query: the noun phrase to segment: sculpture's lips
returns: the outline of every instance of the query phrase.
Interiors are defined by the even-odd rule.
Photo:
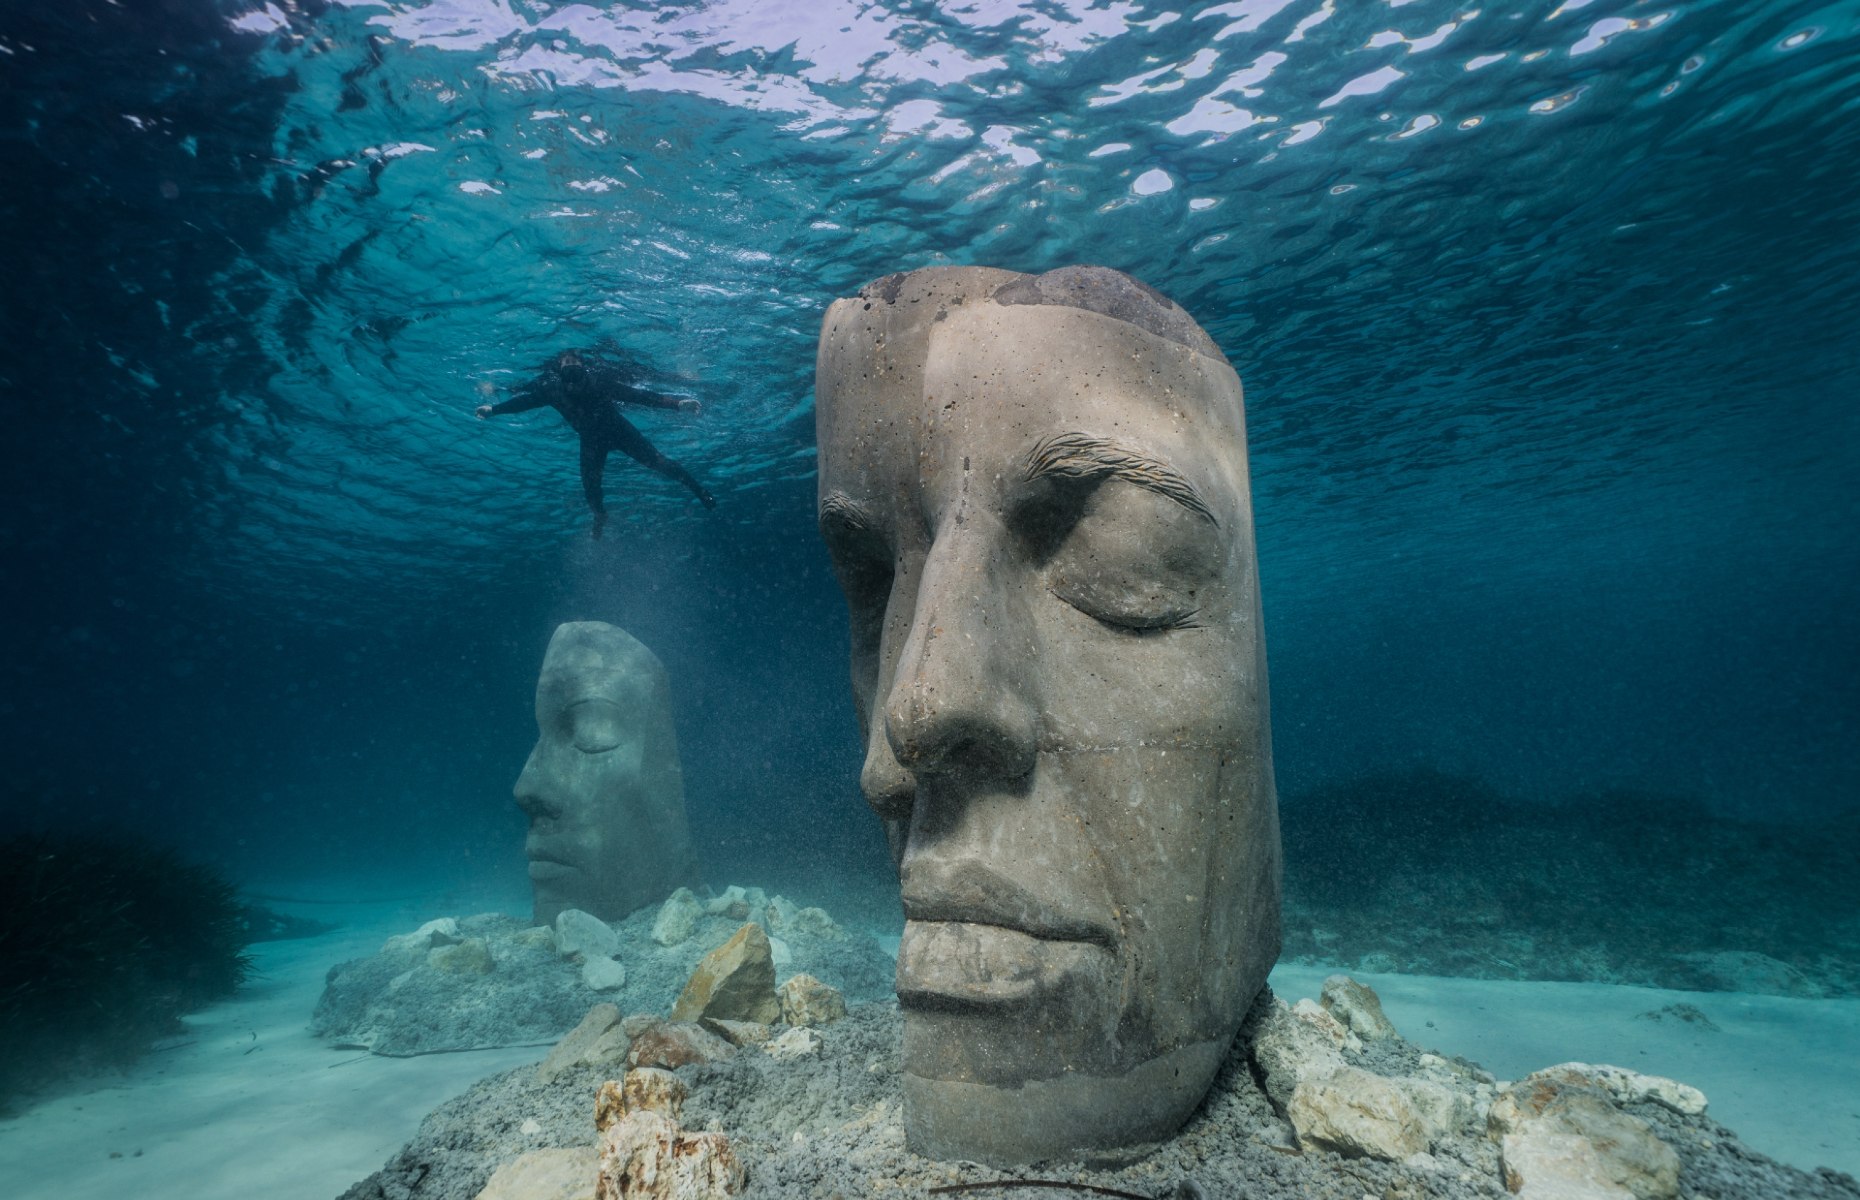
[[[908,920],[899,947],[896,989],[902,1008],[953,1011],[1029,1006],[1087,978],[1103,975],[1111,951],[1095,942],[1044,939],[1018,929],[969,922]]]
[[[974,861],[945,862],[907,858],[902,875],[901,898],[907,922],[952,922],[1003,928],[1045,941],[1093,943],[1110,949],[1116,942],[1116,931],[1109,921],[1097,917],[1089,900],[1081,898],[1065,907],[1047,901],[1017,883]]]
[[[534,881],[542,881],[558,879],[576,873],[577,868],[557,860],[532,857],[528,865],[528,875]]]

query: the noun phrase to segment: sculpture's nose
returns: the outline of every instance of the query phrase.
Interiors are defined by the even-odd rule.
[[[1026,693],[1034,649],[1002,593],[1003,572],[990,559],[984,538],[954,539],[931,550],[919,589],[912,628],[898,659],[891,687],[884,704],[884,745],[902,769],[914,776],[937,774],[1006,781],[1023,777],[1032,770],[1037,742],[1036,715]]]
[[[516,804],[534,823],[552,819],[560,815],[560,806],[551,796],[550,782],[545,771],[539,766],[538,755],[533,752],[519,776],[513,789],[513,794]]]

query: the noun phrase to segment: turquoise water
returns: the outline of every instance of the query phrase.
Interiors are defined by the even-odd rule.
[[[1127,3],[557,5],[515,2],[120,5],[13,3],[0,21],[9,492],[0,528],[14,582],[5,663],[7,826],[139,832],[182,845],[253,883],[519,882],[522,821],[508,795],[534,734],[528,704],[543,646],[559,620],[612,619],[650,644],[671,669],[693,826],[717,883],[825,878],[883,893],[885,853],[855,788],[860,751],[845,679],[845,614],[814,531],[812,358],[824,306],[884,272],[953,262],[1041,271],[1081,261],[1124,269],[1183,304],[1227,351],[1247,389],[1280,784],[1289,810],[1311,790],[1422,768],[1474,779],[1541,811],[1609,788],[1680,799],[1679,810],[1798,828],[1840,818],[1860,794],[1855,368],[1860,366],[1860,4],[1571,1],[1493,6],[1252,0],[1185,8]],[[613,525],[591,541],[569,434],[548,411],[480,424],[471,408],[551,354],[611,339],[703,414],[642,413],[645,434],[704,479],[721,503],[706,513],[673,483],[616,460],[607,473]]]

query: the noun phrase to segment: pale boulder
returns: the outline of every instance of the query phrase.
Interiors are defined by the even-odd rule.
[[[781,1007],[774,989],[775,972],[769,939],[760,926],[752,923],[743,925],[735,935],[700,961],[670,1013],[673,1022],[692,1021],[706,1017],[771,1024],[780,1019]]]
[[[1275,1109],[1286,1113],[1296,1087],[1302,1082],[1320,1080],[1345,1067],[1342,1054],[1326,1033],[1294,1015],[1284,1002],[1274,997],[1252,1028],[1251,1058],[1264,1082],[1264,1088]]]
[[[499,1166],[475,1200],[595,1200],[600,1151],[592,1146],[531,1151]]]
[[[680,886],[664,903],[655,918],[650,937],[660,946],[668,947],[681,944],[692,936],[706,909],[689,888]]]
[[[696,1133],[680,1130],[675,1122],[660,1113],[645,1110],[628,1112],[601,1132],[595,1200],[724,1200],[744,1193],[745,1170],[723,1134],[714,1132]]]
[[[564,909],[556,917],[554,925],[557,952],[564,958],[613,957],[620,948],[619,936],[607,924],[591,914],[577,909]]]
[[[1347,1065],[1323,1077],[1301,1081],[1294,1089],[1286,1111],[1302,1149],[1327,1149],[1348,1157],[1367,1157],[1397,1161],[1427,1150],[1441,1132],[1412,1101],[1409,1090],[1398,1081]]]
[[[744,919],[751,913],[746,890],[738,885],[731,885],[705,903],[705,912],[709,915],[725,916],[737,919]]]
[[[1599,1151],[1589,1139],[1576,1135],[1541,1132],[1526,1134],[1507,1134],[1501,1140],[1501,1167],[1506,1188],[1526,1200],[1634,1200],[1634,1193],[1611,1178]]]
[[[1606,1091],[1568,1073],[1558,1079],[1538,1074],[1502,1089],[1488,1115],[1489,1134],[1500,1143],[1501,1163],[1507,1188],[1526,1200],[1575,1200],[1580,1196],[1601,1200],[1673,1200],[1678,1194],[1679,1157],[1645,1121],[1621,1110]]]
[[[800,908],[783,896],[777,895],[770,900],[763,913],[763,920],[772,935],[778,932],[793,930]]]
[[[637,1068],[627,1072],[623,1080],[622,1095],[627,1112],[649,1111],[658,1113],[676,1121],[681,1116],[683,1104],[688,1095],[688,1088],[684,1081],[670,1071],[659,1068]]]
[[[1708,1100],[1700,1090],[1668,1078],[1646,1075],[1613,1065],[1568,1062],[1532,1073],[1526,1080],[1548,1080],[1567,1086],[1590,1086],[1605,1092],[1618,1103],[1653,1101],[1683,1115],[1699,1115],[1706,1111]]]
[[[1362,1046],[1361,1040],[1338,1018],[1309,997],[1298,1000],[1292,1007],[1292,1015],[1318,1031],[1335,1047],[1341,1050],[1359,1051]]]
[[[595,1108],[595,1126],[598,1131],[604,1131],[612,1124],[631,1112],[644,1111],[655,1112],[677,1122],[681,1116],[683,1103],[688,1096],[688,1086],[673,1072],[658,1068],[637,1068],[626,1072],[622,1082],[608,1081],[603,1083],[597,1094]]]
[[[605,956],[589,956],[584,959],[581,970],[582,983],[591,990],[598,991],[616,990],[623,986],[627,977],[624,965],[614,958]]]
[[[1321,994],[1321,1006],[1366,1042],[1397,1037],[1397,1030],[1384,1013],[1378,996],[1372,989],[1346,975],[1339,974],[1328,977],[1324,982]]]
[[[792,932],[800,935],[832,940],[839,940],[845,937],[844,931],[825,910],[818,907],[806,907],[798,910],[794,918]]]
[[[803,973],[790,977],[777,991],[782,1021],[792,1026],[820,1026],[844,1018],[847,1014],[847,1008],[841,992],[811,975]]]

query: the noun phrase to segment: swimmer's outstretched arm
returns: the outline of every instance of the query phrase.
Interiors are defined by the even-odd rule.
[[[509,399],[494,405],[480,405],[475,410],[475,414],[480,420],[495,415],[504,415],[532,410],[546,405],[548,401],[539,394],[523,391],[519,391]]]
[[[630,385],[621,385],[615,388],[614,396],[620,403],[682,412],[695,415],[701,412],[702,405],[696,398],[667,396]]]

